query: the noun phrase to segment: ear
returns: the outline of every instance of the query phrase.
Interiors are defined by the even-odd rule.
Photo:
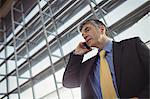
[[[106,28],[102,25],[100,25],[99,28],[100,32],[103,33],[104,33],[105,29]]]

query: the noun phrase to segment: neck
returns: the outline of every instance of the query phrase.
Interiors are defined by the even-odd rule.
[[[105,45],[106,45],[109,40],[110,39],[106,36],[102,38],[100,39],[102,39],[101,42],[100,41],[97,47],[100,49],[103,49]]]

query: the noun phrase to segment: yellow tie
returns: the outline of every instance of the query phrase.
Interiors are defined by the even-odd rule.
[[[117,97],[113,83],[112,77],[110,71],[109,66],[105,57],[105,53],[107,53],[103,50],[101,51],[100,52],[100,82],[102,94],[103,99],[116,99]]]

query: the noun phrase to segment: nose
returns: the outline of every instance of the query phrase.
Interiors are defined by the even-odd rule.
[[[87,33],[83,32],[82,31],[82,36],[85,37],[87,36]]]
[[[85,40],[88,36],[87,34],[83,33],[82,35]]]

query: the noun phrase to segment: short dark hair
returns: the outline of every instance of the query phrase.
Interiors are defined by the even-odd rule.
[[[92,22],[92,21],[96,23],[98,25],[102,25],[106,27],[104,23],[101,21],[97,19],[90,19],[83,21],[78,27],[78,31],[79,29],[80,33],[84,25],[88,23],[88,22]]]

